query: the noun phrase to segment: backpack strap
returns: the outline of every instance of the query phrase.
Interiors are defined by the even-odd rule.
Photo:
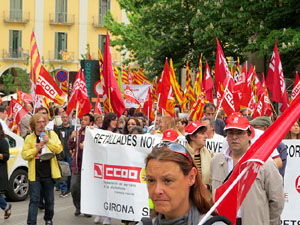
[[[211,218],[206,221],[203,225],[212,225],[216,222],[221,222],[221,221],[228,225],[232,225],[232,222],[227,218],[223,216],[212,216]]]

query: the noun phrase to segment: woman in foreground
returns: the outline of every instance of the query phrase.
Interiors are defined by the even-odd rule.
[[[150,197],[154,204],[155,210],[159,213],[153,222],[154,225],[181,225],[185,224],[190,225],[197,225],[204,215],[208,212],[212,205],[210,194],[201,180],[196,167],[190,155],[184,146],[173,142],[161,143],[155,146],[152,151],[145,160],[146,164],[146,168],[147,186]],[[204,223],[217,225],[226,224],[231,224],[226,217],[218,217],[219,221],[212,223]],[[148,223],[144,218],[139,224],[144,224]],[[221,222],[220,220],[228,222]]]

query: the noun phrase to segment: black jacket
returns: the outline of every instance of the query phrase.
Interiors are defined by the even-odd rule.
[[[7,160],[8,160],[10,155],[9,152],[9,146],[7,141],[3,138],[1,138],[0,141],[0,154],[3,154],[3,158],[4,159],[0,160],[0,190],[6,190],[8,185],[8,179],[7,164]]]

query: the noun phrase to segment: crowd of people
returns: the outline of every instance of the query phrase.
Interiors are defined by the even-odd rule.
[[[156,113],[155,121],[151,121],[142,113],[133,108],[127,109],[120,118],[114,113],[108,113],[104,116],[90,113],[84,115],[81,120],[77,119],[75,113],[68,115],[63,107],[53,107],[49,110],[43,107],[37,109],[34,114],[32,104],[24,104],[29,113],[23,117],[19,125],[20,129],[20,136],[24,138],[24,144],[22,152],[23,159],[28,161],[29,196],[30,200],[28,209],[27,224],[37,224],[38,208],[45,210],[44,219],[46,225],[51,225],[54,214],[54,189],[60,191],[60,197],[66,197],[71,194],[75,209],[74,216],[80,216],[81,180],[82,158],[85,151],[84,147],[85,128],[89,126],[121,134],[163,134],[162,143],[154,147],[152,151],[146,158],[146,174],[148,191],[156,212],[153,224],[197,224],[212,205],[215,190],[227,180],[235,166],[250,146],[273,122],[269,117],[265,116],[252,119],[244,110],[240,113],[235,113],[225,118],[221,115],[216,116],[216,106],[211,103],[207,103],[204,108],[204,116],[201,121],[191,121],[186,114],[178,115],[174,118],[167,114]],[[271,156],[262,167],[244,202],[238,211],[237,215],[236,224],[279,224],[284,203],[283,194],[283,179],[287,162],[287,147],[281,142]],[[5,190],[7,183],[7,170],[6,162],[9,158],[8,145],[5,140],[4,134],[8,127],[7,108],[0,106],[0,171],[1,179],[0,186],[1,190]],[[60,176],[58,164],[59,159],[69,164],[72,175],[62,182],[55,182]],[[286,139],[300,139],[299,121],[296,121],[286,136]],[[8,219],[11,214],[11,206],[0,194],[0,206],[4,211],[4,218]],[[210,139],[223,144],[222,152],[214,153],[206,144]],[[111,224],[111,218],[100,215],[95,215],[94,223]],[[213,224],[230,224],[226,218],[220,217],[214,212],[210,220],[219,220]],[[49,160],[41,160],[40,156],[46,147],[55,156]],[[180,135],[186,139],[185,147],[179,143]],[[135,223],[134,221],[122,221],[126,224]],[[147,224],[147,220],[143,220],[139,223]],[[82,214],[88,218],[93,215]]]

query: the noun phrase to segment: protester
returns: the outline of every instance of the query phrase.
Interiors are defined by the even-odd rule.
[[[289,131],[284,139],[300,139],[300,122],[298,121],[296,121]]]
[[[276,161],[278,160],[276,159],[274,159],[277,166],[278,166],[280,174],[284,178],[285,171],[287,160],[287,147],[284,143],[280,142],[276,149],[279,154],[281,161],[281,163]],[[272,122],[270,118],[266,116],[261,116],[263,117],[256,117],[254,120],[250,121],[250,124],[253,128],[258,129],[263,131],[267,130],[270,125],[271,127]]]
[[[1,124],[4,131],[6,130],[10,130],[9,129],[5,121],[5,120],[7,116],[7,111],[5,107],[4,106],[0,106],[0,124]]]
[[[130,130],[129,134],[144,134],[145,133],[142,127],[138,126],[135,127],[134,127]]]
[[[261,167],[256,178],[244,200],[237,214],[236,224],[250,225],[257,224],[278,224],[279,220],[284,204],[283,185],[282,178],[273,160],[269,158]],[[222,185],[225,180],[250,146],[251,136],[251,127],[249,121],[239,113],[234,113],[227,118],[227,124],[225,129],[229,146],[222,153],[218,153],[211,161],[211,175],[213,195],[218,187]]]
[[[0,191],[2,191],[7,190],[8,182],[7,162],[9,159],[10,154],[9,153],[9,147],[8,143],[5,139],[5,136],[4,131],[1,124],[0,125]],[[4,212],[4,219],[8,219],[10,217],[11,213],[11,209],[12,205],[11,204],[6,202],[6,201],[2,196],[0,193],[0,207]]]
[[[209,117],[215,119],[215,131],[216,133],[225,137],[226,135],[224,131],[225,124],[224,121],[218,118],[214,118],[216,117],[216,106],[212,103],[206,103],[204,107],[204,115],[205,117]]]
[[[130,130],[135,127],[138,126],[142,127],[141,126],[140,123],[138,119],[139,118],[133,117],[131,117],[127,119],[123,128],[123,132],[121,133],[125,134],[129,134]]]
[[[72,160],[70,152],[71,149],[69,148],[68,143],[69,138],[72,133],[74,129],[74,128],[70,123],[70,119],[67,113],[63,112],[61,115],[62,123],[60,126],[54,126],[54,130],[57,134],[63,146],[63,152],[60,154],[62,158],[57,160],[60,160],[68,163],[70,167],[70,171],[72,171]],[[66,197],[70,191],[71,183],[71,176],[69,176],[66,181],[63,182],[59,184],[59,188],[61,192],[60,197]]]
[[[186,118],[180,118],[176,119],[176,127],[181,134],[184,135],[185,133],[185,129],[188,124],[188,119]]]
[[[52,220],[54,213],[54,179],[60,178],[61,176],[56,157],[53,157],[52,159],[44,161],[40,160],[41,153],[44,148],[48,148],[52,152],[55,154],[59,154],[62,150],[62,146],[60,141],[58,137],[55,132],[51,130],[47,132],[45,129],[47,121],[44,115],[38,113],[33,116],[30,120],[30,126],[33,133],[27,136],[24,142],[22,153],[22,158],[28,162],[28,169],[29,189],[30,201],[28,211],[27,224],[36,224],[37,220],[38,209],[40,201],[40,194],[42,191],[45,201],[45,213],[44,218],[46,225],[53,225]]]
[[[111,131],[114,132],[117,130],[118,117],[117,116],[115,113],[107,113],[104,118],[103,121],[102,129],[105,130]]]
[[[62,124],[62,121],[61,117],[64,112],[65,112],[63,107],[57,107],[56,109],[55,107],[54,114],[55,114],[54,118],[53,122],[54,120],[54,125],[59,126]]]
[[[208,212],[212,205],[210,195],[205,186],[202,182],[201,178],[191,157],[187,150],[180,144],[171,142],[167,143],[161,143],[155,146],[150,154],[145,158],[146,168],[147,186],[150,198],[152,199],[155,209],[158,213],[152,224],[161,225],[166,224],[170,225],[181,224],[197,225],[202,218],[204,214]],[[145,222],[151,220],[150,218],[146,219],[144,217],[139,224],[150,224]],[[226,224],[223,222],[213,223],[216,224]]]
[[[45,107],[41,107],[37,109],[36,112],[37,113],[44,115],[45,119],[47,120],[47,124],[45,128],[45,130],[54,130],[54,121],[49,119],[50,118],[51,118],[49,114],[49,110]]]
[[[101,128],[102,127],[103,117],[103,116],[98,113],[95,113],[94,116],[94,121],[95,119],[94,126],[97,128]]]
[[[177,130],[172,129],[168,129],[163,132],[163,136],[161,140],[163,142],[177,142],[178,140],[179,135],[177,131]]]
[[[28,112],[25,116],[24,115],[20,121],[19,125],[20,129],[20,136],[24,138],[29,134],[30,134],[31,131],[29,123],[30,119],[32,116],[32,112],[33,108],[31,102],[30,104],[28,103],[24,103],[24,107],[28,110]]]
[[[72,200],[73,198],[73,203],[76,209],[74,215],[78,217],[81,213],[80,209],[81,187],[81,177],[82,159],[84,148],[83,150],[84,144],[85,130],[87,126],[89,126],[93,125],[94,121],[94,117],[90,114],[85,114],[82,119],[81,122],[81,128],[78,130],[74,130],[70,136],[68,142],[69,149],[73,149],[72,158],[72,169],[71,188]],[[84,214],[85,217],[90,217],[92,216],[88,214]]]
[[[209,117],[203,117],[201,121],[207,128],[207,133],[208,137],[206,141],[206,145],[207,149],[212,150],[210,151],[215,152],[222,148],[222,144],[224,140],[224,136],[220,135],[215,132],[215,122],[216,122],[213,118]],[[220,148],[218,149],[213,149],[216,147],[215,146]],[[209,144],[209,143],[213,143],[214,144]]]
[[[211,186],[210,175],[210,162],[214,154],[205,147],[206,146],[207,132],[206,134],[207,129],[205,125],[198,121],[195,122],[192,122],[187,126],[185,130],[185,134],[187,142],[186,147],[194,159],[196,165],[199,173],[201,177],[202,181],[207,187],[210,191]]]

